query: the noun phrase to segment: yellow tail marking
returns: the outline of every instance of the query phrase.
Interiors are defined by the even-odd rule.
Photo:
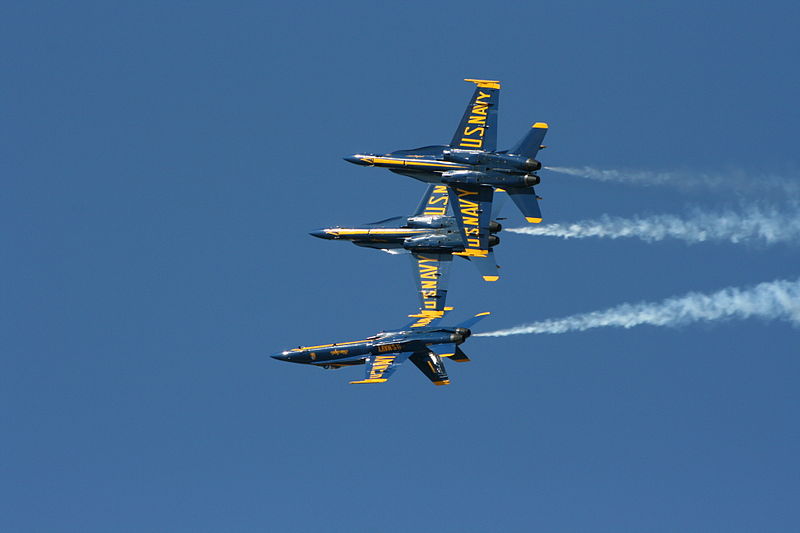
[[[542,222],[542,218],[530,217],[526,217],[526,221],[530,223],[540,223]]]
[[[538,122],[534,124],[533,124],[532,128],[544,129],[548,129],[549,127],[547,123],[542,122]]]
[[[357,384],[376,383],[382,383],[387,381],[387,379],[364,379],[366,380],[352,381],[351,380],[350,384]]]
[[[499,276],[483,276],[483,280],[491,282],[499,280]]]

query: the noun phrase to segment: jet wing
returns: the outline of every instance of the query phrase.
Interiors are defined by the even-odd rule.
[[[497,115],[499,102],[500,82],[491,80],[466,79],[466,81],[475,83],[476,87],[451,141],[450,146],[454,148],[474,150],[495,151],[497,143]]]
[[[465,245],[465,251],[457,253],[475,261],[485,281],[494,281],[498,279],[496,263],[489,247],[490,232],[489,227],[491,221],[493,194],[493,187],[474,184],[458,184],[449,185],[450,203]]]
[[[449,186],[450,202],[456,220],[465,242],[465,255],[471,255],[486,256],[488,252],[489,230],[491,219],[493,192],[493,187],[483,185],[455,183]]]
[[[433,352],[417,352],[410,356],[410,360],[418,367],[420,371],[436,385],[446,385],[450,384],[448,376],[441,357]]]
[[[442,216],[446,215],[447,207],[449,199],[448,189],[446,185],[440,184],[431,184],[428,187],[419,204],[413,216]]]
[[[365,378],[362,380],[349,382],[352,384],[380,383],[387,381],[390,376],[395,372],[400,365],[412,355],[412,352],[401,352],[399,353],[389,353],[378,355],[373,355],[367,358],[365,365]]]
[[[447,284],[452,257],[451,253],[411,253],[413,273],[420,301],[420,310],[427,311],[444,311],[447,292]]]

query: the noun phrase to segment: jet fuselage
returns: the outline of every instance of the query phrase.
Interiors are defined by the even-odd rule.
[[[359,246],[383,249],[405,249],[411,251],[419,251],[443,253],[462,252],[465,247],[455,219],[451,216],[428,216],[398,217],[397,221],[403,221],[401,225],[390,227],[368,227],[358,228],[340,227],[326,228],[310,232],[311,236],[331,240],[347,240]],[[495,234],[503,228],[498,222],[492,221],[490,225],[490,247],[499,244],[499,238]]]
[[[276,359],[289,362],[319,366],[326,368],[338,368],[344,366],[358,365],[363,364],[368,357],[400,352],[417,352],[427,350],[428,346],[440,344],[461,344],[472,334],[468,328],[421,328],[415,331],[407,331],[382,332],[363,340],[304,347],[282,351],[271,356]]]

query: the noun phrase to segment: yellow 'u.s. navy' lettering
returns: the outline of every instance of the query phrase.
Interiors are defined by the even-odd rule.
[[[388,369],[395,360],[396,356],[376,356],[375,360],[372,365],[370,369],[370,373],[367,379],[370,380],[377,379],[381,379],[386,370]]]
[[[446,213],[449,197],[446,185],[436,185],[429,197],[423,212],[423,216],[444,216]]]
[[[475,250],[481,250],[480,228],[479,221],[480,217],[479,212],[479,204],[470,200],[466,197],[473,195],[478,196],[480,192],[457,188],[456,190],[458,198],[460,213],[466,239],[466,251]]]
[[[420,283],[423,309],[432,310],[436,310],[439,302],[439,290],[440,264],[439,260],[434,257],[428,257],[421,255],[417,255],[418,273]]]
[[[459,147],[471,149],[480,149],[483,147],[489,103],[488,100],[492,94],[479,90],[472,106],[471,113],[465,126],[459,143]]]
[[[442,310],[420,309],[419,313],[408,315],[411,318],[415,318],[419,319],[410,326],[412,328],[424,327],[430,324],[434,320],[443,317],[445,312],[453,309],[453,307],[446,307]]]

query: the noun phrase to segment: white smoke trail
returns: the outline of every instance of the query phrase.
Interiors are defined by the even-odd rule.
[[[756,317],[770,320],[779,319],[789,320],[793,325],[800,325],[800,280],[794,281],[779,280],[759,284],[751,288],[743,289],[730,287],[712,294],[690,293],[684,296],[665,300],[659,303],[624,304],[607,310],[575,315],[560,319],[551,319],[502,330],[478,334],[474,336],[494,337],[524,334],[557,334],[603,327],[616,327],[629,328],[640,325],[669,326],[681,326],[695,322],[737,319]]]
[[[792,178],[770,175],[752,175],[740,170],[715,174],[699,172],[677,171],[652,172],[648,171],[601,169],[587,166],[581,167],[548,167],[543,168],[555,172],[603,182],[614,182],[641,185],[669,186],[681,189],[703,188],[741,192],[757,190],[764,191],[776,191],[797,194],[800,190],[800,178]]]
[[[767,244],[773,244],[783,242],[800,242],[800,212],[788,213],[775,210],[751,207],[738,211],[730,211],[713,214],[695,211],[686,217],[670,215],[659,215],[648,217],[621,218],[604,215],[595,220],[587,220],[565,224],[551,224],[518,228],[506,228],[507,232],[530,235],[560,237],[565,239],[594,237],[615,239],[622,238],[638,238],[648,242],[659,241],[669,238],[679,239],[689,243],[697,243],[711,241],[726,241],[734,243],[757,242]]]

